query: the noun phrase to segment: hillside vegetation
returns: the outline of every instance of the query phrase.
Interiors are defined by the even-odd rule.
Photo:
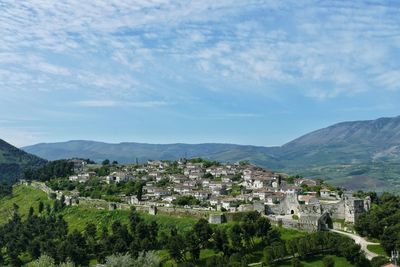
[[[22,173],[28,168],[40,166],[45,163],[45,160],[31,154],[29,154],[15,147],[0,139],[0,181],[12,182],[21,177]]]
[[[292,230],[271,228],[267,220],[254,213],[249,213],[239,222],[215,226],[208,225],[206,221],[189,218],[180,218],[161,215],[153,216],[132,211],[111,211],[73,207],[56,207],[56,201],[49,200],[45,193],[29,186],[19,185],[13,188],[13,195],[0,199],[0,234],[4,234],[6,243],[0,243],[4,247],[0,252],[0,265],[16,264],[16,266],[38,258],[43,253],[52,257],[57,262],[74,261],[75,263],[93,266],[113,253],[123,253],[130,252],[135,259],[141,250],[156,249],[163,266],[197,266],[239,266],[243,263],[276,261],[276,266],[288,266],[289,262],[280,259],[289,255],[296,255],[295,260],[300,261],[306,266],[322,266],[322,252],[338,253],[342,257],[331,257],[337,266],[362,266],[370,266],[352,240],[330,233],[318,233],[310,235]],[[145,230],[157,229],[158,234],[150,244],[146,236],[141,237]],[[40,211],[39,205],[40,201],[46,207]],[[42,234],[48,237],[44,242]],[[339,250],[338,242],[343,245]],[[345,251],[352,251],[351,255]]]

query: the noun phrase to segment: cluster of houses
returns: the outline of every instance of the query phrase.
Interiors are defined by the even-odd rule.
[[[300,178],[296,180],[294,184],[288,184],[280,174],[249,164],[219,164],[211,165],[210,163],[181,160],[178,161],[149,161],[145,164],[118,166],[118,170],[102,178],[104,182],[108,184],[125,182],[140,179],[145,182],[141,201],[161,206],[172,206],[176,199],[183,196],[188,196],[198,200],[202,208],[235,212],[245,209],[249,204],[260,203],[271,206],[277,205],[283,201],[287,195],[297,195],[299,203],[307,204],[318,202],[318,198],[335,199],[339,196],[325,187],[318,192],[304,192],[304,186],[311,188],[318,185],[317,181],[310,179]],[[76,174],[68,178],[72,181],[84,183],[97,174],[93,172],[85,172],[84,168]],[[131,204],[137,204],[141,202],[134,196],[123,196],[123,200]]]

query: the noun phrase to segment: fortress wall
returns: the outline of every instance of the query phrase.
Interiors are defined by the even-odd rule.
[[[337,203],[321,204],[321,209],[322,213],[327,212],[329,213],[332,219],[344,219],[345,217],[345,204],[343,200]]]

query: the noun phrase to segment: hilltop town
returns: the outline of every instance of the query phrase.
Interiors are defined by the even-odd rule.
[[[120,165],[116,162],[111,163],[107,160],[101,165],[89,164],[83,160],[72,160],[74,168],[74,174],[68,177],[68,181],[57,179],[48,181],[44,189],[50,194],[54,194],[68,205],[77,205],[81,201],[92,202],[98,199],[106,200],[110,209],[116,209],[134,205],[147,210],[152,214],[156,214],[158,210],[169,209],[191,211],[209,216],[209,223],[222,223],[226,220],[224,213],[232,213],[250,211],[257,211],[262,214],[268,216],[273,223],[286,227],[309,231],[327,230],[331,228],[352,231],[352,226],[360,215],[370,209],[371,201],[369,197],[363,198],[354,197],[352,193],[326,184],[321,180],[310,179],[297,176],[293,177],[261,168],[245,162],[239,162],[231,164],[222,164],[218,162],[200,159],[182,160],[175,161],[149,161],[143,164]],[[105,206],[97,205],[98,209]]]

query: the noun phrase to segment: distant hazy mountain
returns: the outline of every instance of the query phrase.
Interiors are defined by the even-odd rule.
[[[111,144],[89,141],[72,141],[60,143],[39,144],[23,148],[28,152],[50,160],[75,157],[88,158],[98,161],[106,159],[115,160],[124,163],[133,162],[137,159],[142,162],[149,159],[176,159],[184,157],[200,157],[227,162],[233,162],[241,160],[248,160],[255,164],[273,169],[302,174],[315,177],[319,176],[338,184],[345,184],[355,188],[387,187],[400,189],[400,117],[364,121],[345,122],[312,132],[290,142],[280,147],[263,147],[226,144],[200,144],[196,145],[182,144],[155,145],[151,144],[129,143]]]
[[[154,144],[132,143],[125,143],[113,144],[90,141],[80,141],[78,140],[59,143],[44,143],[22,148],[26,151],[50,160],[78,157],[83,158],[88,158],[100,162],[105,159],[116,160],[121,163],[134,163],[136,159],[140,162],[144,162],[150,159],[173,160],[186,157],[186,158],[201,157],[209,159],[213,159],[225,162],[234,162],[242,160],[251,160],[259,164],[266,162],[276,162],[276,159],[270,156],[268,152],[269,148],[252,146],[247,146],[228,144]]]
[[[0,181],[12,181],[20,177],[24,169],[29,167],[38,166],[45,163],[45,160],[33,155],[27,153],[15,147],[0,139]]]
[[[400,155],[400,116],[393,118],[383,118],[375,120],[366,121],[344,122],[307,134],[282,146],[278,152],[279,158],[286,160],[297,162],[303,165],[307,165],[337,163],[347,163],[351,162],[355,163],[364,162],[398,162]]]

